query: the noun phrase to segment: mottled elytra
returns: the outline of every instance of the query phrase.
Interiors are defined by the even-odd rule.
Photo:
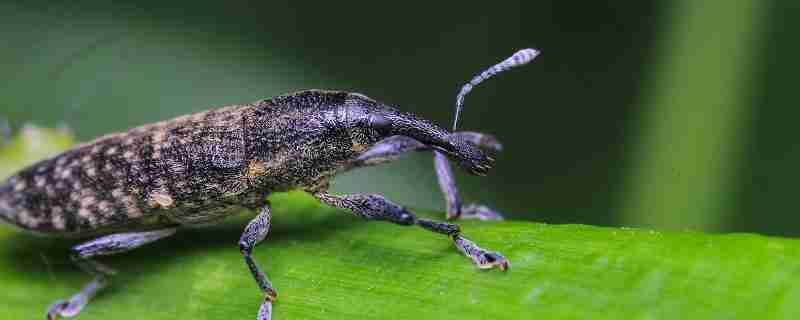
[[[71,255],[76,264],[95,278],[69,299],[56,301],[47,311],[47,319],[76,316],[99,290],[107,286],[114,270],[96,261],[95,257],[128,251],[171,235],[184,226],[215,223],[243,207],[258,213],[246,226],[239,242],[240,251],[264,297],[256,319],[270,319],[277,292],[251,256],[254,247],[266,237],[270,226],[271,210],[266,198],[273,193],[299,189],[309,192],[323,203],[347,210],[367,220],[382,220],[401,225],[415,226],[448,236],[457,248],[480,268],[509,268],[508,260],[498,253],[483,249],[463,236],[459,227],[454,224],[418,218],[406,209],[377,194],[334,195],[327,193],[329,182],[336,174],[356,168],[386,163],[412,151],[433,151],[436,172],[447,204],[447,219],[463,218],[487,220],[503,219],[500,214],[482,205],[460,203],[449,161],[454,161],[470,174],[485,175],[495,162],[488,154],[500,151],[501,145],[490,135],[474,132],[455,132],[465,96],[475,86],[498,73],[529,62],[539,54],[535,49],[524,49],[473,78],[458,94],[452,133],[416,115],[402,112],[360,94],[338,91],[307,90],[246,104],[224,107],[143,126],[121,133],[107,135],[35,164],[13,175],[0,185],[0,220],[36,234],[94,239],[72,248]]]

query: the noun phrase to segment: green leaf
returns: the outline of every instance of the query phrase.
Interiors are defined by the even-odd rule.
[[[800,313],[800,241],[748,234],[710,235],[692,232],[666,232],[573,225],[550,225],[526,222],[460,222],[466,235],[485,247],[503,252],[512,264],[508,272],[478,270],[454,249],[448,238],[416,228],[377,222],[366,223],[343,212],[321,205],[303,193],[290,193],[271,196],[275,213],[272,232],[255,251],[255,258],[272,280],[281,295],[274,308],[274,319],[660,319],[728,319],[735,318],[788,319]],[[129,253],[102,259],[120,271],[110,288],[100,294],[77,318],[82,320],[99,319],[253,319],[262,298],[241,257],[236,244],[248,214],[241,213],[224,224],[207,228],[186,230],[175,236]],[[42,317],[48,304],[75,293],[90,278],[69,263],[66,252],[76,241],[33,237],[4,226],[0,228],[0,309],[5,319],[26,319]],[[419,212],[425,216],[444,216],[440,213]],[[1,151],[5,162],[8,150]]]

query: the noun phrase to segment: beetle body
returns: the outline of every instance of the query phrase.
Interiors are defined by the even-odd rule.
[[[330,179],[337,173],[348,169],[353,160],[383,138],[397,134],[416,136],[445,150],[458,150],[446,131],[429,122],[391,108],[359,94],[336,91],[308,90],[243,105],[229,106],[135,128],[126,132],[108,135],[33,165],[11,177],[0,187],[0,217],[20,228],[41,234],[80,237],[121,231],[152,229],[173,225],[192,225],[213,223],[236,211],[235,207],[257,209],[268,194],[296,189],[318,192],[326,190]],[[467,152],[473,159],[461,159],[469,162],[475,171],[487,170],[491,160],[467,144],[460,144],[461,153]]]
[[[174,234],[179,227],[216,223],[241,208],[259,212],[245,227],[239,241],[239,247],[245,262],[264,297],[257,316],[257,320],[270,320],[277,292],[252,255],[253,250],[269,233],[272,206],[265,198],[272,193],[299,189],[309,192],[322,203],[349,211],[367,220],[381,220],[405,226],[417,226],[449,237],[455,246],[479,268],[508,268],[508,261],[498,253],[486,250],[464,237],[457,225],[417,217],[406,209],[377,194],[332,195],[327,193],[329,182],[336,174],[350,169],[387,163],[410,151],[433,151],[436,173],[446,201],[448,218],[502,219],[501,215],[485,206],[460,203],[449,161],[455,161],[470,174],[485,175],[495,161],[486,153],[500,151],[500,145],[492,136],[475,132],[455,132],[464,97],[473,87],[496,74],[531,61],[539,52],[532,49],[523,49],[507,59],[487,69],[467,83],[458,94],[452,133],[424,119],[402,112],[357,93],[338,91],[308,90],[242,105],[224,107],[135,128],[123,133],[110,134],[35,164],[13,175],[0,185],[0,220],[37,234],[67,237],[96,237],[71,249],[74,262],[95,277],[71,298],[54,302],[47,311],[47,319],[76,316],[100,290],[108,285],[108,278],[116,272],[93,258],[131,250]]]

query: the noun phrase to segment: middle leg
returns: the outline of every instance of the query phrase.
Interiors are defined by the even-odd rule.
[[[394,203],[377,194],[332,195],[325,193],[315,193],[314,196],[322,202],[331,206],[351,211],[356,215],[367,220],[382,220],[401,225],[416,225],[430,231],[449,236],[459,251],[472,260],[475,265],[482,269],[497,267],[505,271],[509,265],[507,259],[498,253],[486,250],[464,237],[461,233],[460,227],[454,224],[419,218],[401,206]]]

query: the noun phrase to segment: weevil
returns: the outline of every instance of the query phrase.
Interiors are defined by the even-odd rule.
[[[348,170],[390,162],[411,151],[432,151],[440,187],[445,197],[447,219],[469,218],[486,220],[503,219],[501,214],[485,206],[461,203],[449,161],[453,161],[470,174],[485,175],[495,162],[491,155],[502,148],[495,138],[488,134],[456,131],[464,97],[479,83],[508,69],[528,63],[540,53],[533,49],[524,49],[473,77],[458,93],[452,132],[422,118],[395,109],[361,94],[341,91],[306,90],[242,105],[227,106],[135,128],[126,132],[107,135],[35,164],[9,177],[0,187],[0,220],[36,234],[64,237],[94,239],[71,248],[71,259],[94,278],[72,297],[54,302],[47,310],[46,319],[76,316],[100,290],[107,286],[115,270],[97,261],[96,257],[124,252],[173,235],[181,227],[216,223],[243,207],[258,213],[245,227],[238,244],[241,254],[263,296],[257,319],[270,320],[277,292],[252,257],[254,247],[266,237],[270,227],[271,211],[267,196],[273,193],[299,189],[310,193],[322,203],[349,211],[367,220],[380,220],[406,226],[415,226],[448,236],[457,248],[479,268],[507,270],[509,263],[501,254],[485,249],[464,237],[457,225],[417,217],[407,209],[377,194],[334,195],[327,192],[330,180],[337,174]]]

